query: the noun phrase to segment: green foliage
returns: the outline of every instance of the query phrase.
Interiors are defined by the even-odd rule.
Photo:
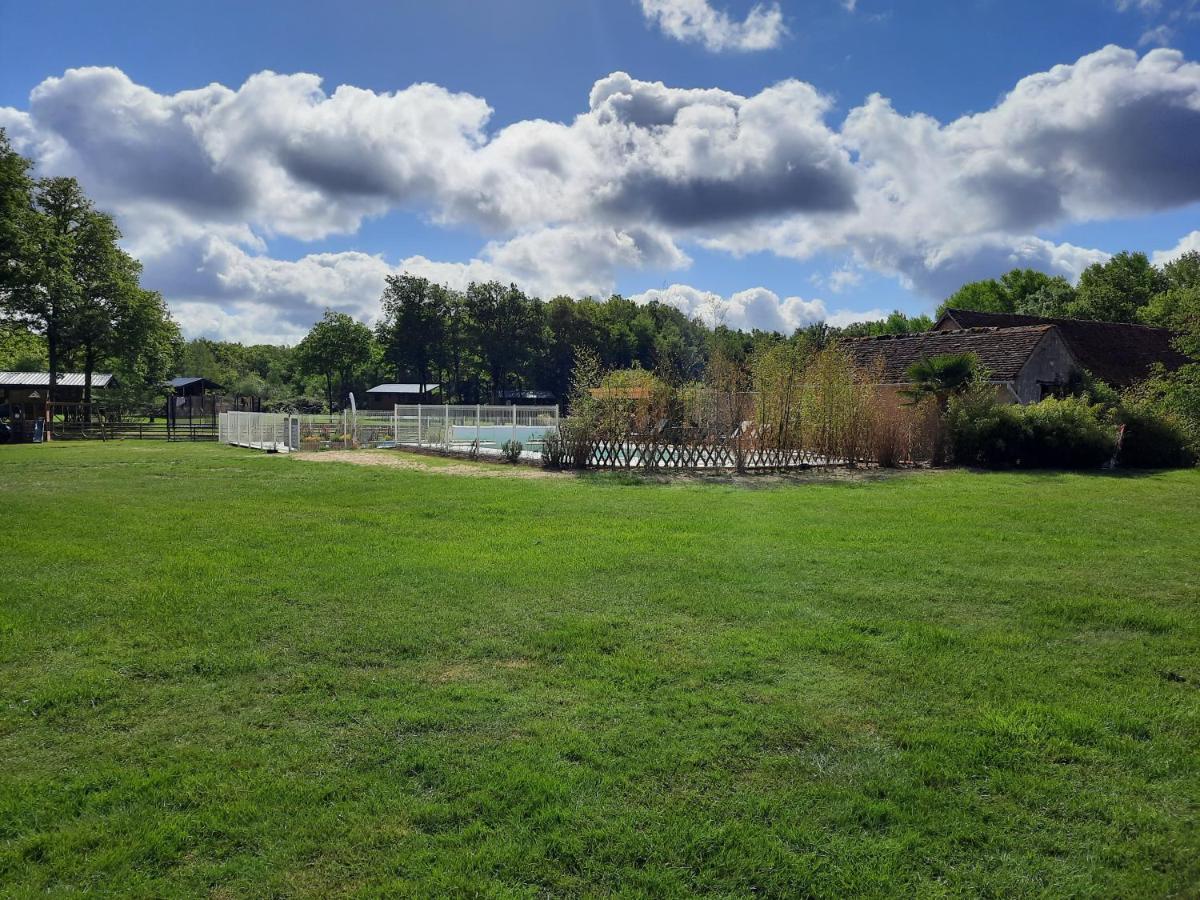
[[[521,441],[511,439],[504,442],[501,446],[501,451],[504,461],[511,464],[516,464],[520,461],[524,446]]]
[[[1175,284],[1167,290],[1154,296],[1139,312],[1139,319],[1146,324],[1172,329],[1180,334],[1174,344],[1179,351],[1200,359],[1200,284]],[[1194,256],[1200,259],[1200,252]]]
[[[46,345],[43,337],[32,332],[22,325],[0,322],[0,370],[19,371],[44,371],[46,366]]]
[[[1112,459],[1116,446],[1114,429],[1101,410],[1081,398],[1067,397],[1063,398],[1048,398],[1038,403],[1020,407],[1024,442],[1015,464],[1029,468],[1050,468],[1087,469],[1099,467]]]
[[[935,322],[927,315],[909,316],[897,309],[882,320],[854,323],[841,329],[840,336],[851,337],[878,336],[892,334],[907,334],[931,331]],[[818,341],[817,350],[822,348],[828,341]]]
[[[949,397],[966,389],[979,375],[978,357],[971,353],[947,354],[920,360],[909,367],[906,374],[912,386],[899,392],[912,404],[916,404],[929,397],[935,398],[943,406]]]
[[[566,467],[569,463],[569,446],[561,428],[547,431],[542,440],[541,457],[543,466],[549,469],[560,470]]]
[[[951,398],[946,415],[946,430],[950,457],[955,463],[967,466],[1074,469],[1095,469],[1112,459],[1116,446],[1115,429],[1102,409],[1079,397],[1049,398],[1037,404],[1022,406],[999,403],[994,386],[978,381],[959,396]]]
[[[1173,290],[1200,289],[1200,250],[1191,250],[1164,265],[1162,271],[1168,289]]]
[[[1123,398],[1126,405],[1151,411],[1181,433],[1192,456],[1200,458],[1200,363],[1185,366],[1172,373],[1159,373],[1132,388]]]
[[[1013,269],[999,278],[967,283],[942,303],[937,312],[939,319],[949,308],[998,313],[1012,313],[1048,316],[1063,316],[1075,298],[1075,291],[1067,280],[1061,276],[1051,276],[1033,269]]]
[[[1131,400],[1115,410],[1115,420],[1122,430],[1118,459],[1122,466],[1137,468],[1173,468],[1193,465],[1197,457],[1185,424],[1178,417],[1148,399],[1139,401]]]
[[[1010,313],[1015,311],[1012,303],[1001,284],[994,279],[966,283],[942,303],[936,313],[939,318],[950,308],[963,309],[999,313]]]
[[[1055,276],[1031,293],[1027,294],[1017,306],[1017,312],[1024,314],[1055,318],[1065,318],[1070,316],[1071,307],[1076,298],[1076,291],[1067,279],[1061,276]]]
[[[1106,262],[1090,265],[1081,275],[1076,291],[1076,299],[1068,308],[1070,317],[1117,322],[1137,322],[1140,309],[1148,304],[1154,296],[1168,287],[1167,277],[1151,264],[1144,253],[1121,252]]]
[[[325,380],[328,406],[330,410],[335,408],[334,382],[336,378],[339,387],[338,400],[344,400],[349,391],[353,374],[371,360],[373,339],[370,329],[347,314],[326,310],[324,316],[310,331],[296,348],[296,359],[301,372],[323,376]]]
[[[387,277],[385,290],[381,299],[382,317],[376,328],[376,334],[382,346],[385,360],[392,366],[399,380],[411,372],[423,389],[430,383],[434,372],[444,370],[452,357],[447,337],[451,334],[450,321],[455,295],[447,289],[424,278],[404,274]]]

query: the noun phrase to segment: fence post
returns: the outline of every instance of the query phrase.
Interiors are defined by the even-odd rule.
[[[444,449],[449,450],[450,448],[450,431],[449,408],[449,404],[444,404],[444,428],[443,435]]]
[[[393,442],[395,446],[399,446],[398,415],[398,405],[394,403],[393,410]]]
[[[418,448],[422,447],[422,404],[418,403],[417,406],[417,438]]]
[[[512,431],[511,440],[515,443],[517,439],[517,407],[515,401],[512,406]]]
[[[476,407],[476,422],[475,445],[476,452],[479,448],[481,435],[481,406],[477,402]]]

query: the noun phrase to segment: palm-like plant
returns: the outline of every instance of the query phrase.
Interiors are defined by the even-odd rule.
[[[912,387],[901,390],[901,394],[908,398],[910,404],[915,405],[930,396],[935,397],[941,407],[945,408],[950,396],[961,392],[967,388],[978,375],[978,359],[973,353],[960,353],[924,358],[912,364],[906,372]]]

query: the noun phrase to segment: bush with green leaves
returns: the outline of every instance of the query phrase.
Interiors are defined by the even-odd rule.
[[[1037,404],[1022,406],[1000,403],[994,386],[979,382],[950,401],[945,421],[950,459],[957,464],[999,468],[1004,467],[1078,469],[1094,469],[1111,460],[1116,449],[1116,429],[1103,409],[1077,397],[1049,398]]]
[[[1023,443],[1017,465],[1027,468],[1094,469],[1113,459],[1116,448],[1116,429],[1102,409],[1081,398],[1067,397],[1062,399],[1048,398],[1039,403],[1020,407]]]
[[[511,464],[515,464],[519,462],[524,448],[523,442],[516,440],[508,440],[503,443],[501,447],[502,454],[505,461]]]
[[[949,399],[945,420],[946,453],[949,461],[961,465],[991,467],[1010,465],[1019,452],[1022,438],[1021,424],[1015,406],[999,403],[995,387],[982,380],[978,380],[961,393]]]
[[[1123,404],[1115,413],[1116,421],[1122,430],[1118,460],[1121,465],[1136,468],[1175,468],[1193,465],[1197,457],[1190,444],[1187,432],[1176,417],[1150,403],[1142,401]]]
[[[541,456],[543,466],[550,469],[562,469],[568,464],[568,445],[563,435],[559,429],[555,429],[546,432],[542,441]]]

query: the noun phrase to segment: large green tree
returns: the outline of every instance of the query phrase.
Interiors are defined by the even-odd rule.
[[[465,293],[465,305],[472,342],[477,349],[493,400],[514,378],[528,371],[537,353],[546,343],[545,315],[542,302],[528,298],[516,285],[505,286],[497,282],[471,283]]]
[[[1148,304],[1154,296],[1169,287],[1167,277],[1152,264],[1143,252],[1121,252],[1105,262],[1091,265],[1080,276],[1075,299],[1068,308],[1071,317],[1116,322],[1138,322],[1140,309]]]
[[[1147,324],[1169,328],[1179,333],[1176,343],[1178,350],[1200,359],[1200,252],[1192,251],[1162,267],[1167,289],[1153,296],[1148,303],[1139,309],[1139,319]]]
[[[384,352],[384,358],[393,368],[398,380],[411,376],[415,377],[424,393],[435,371],[442,371],[449,361],[447,338],[450,329],[451,293],[447,288],[420,277],[404,274],[387,277],[381,301],[383,315],[376,329],[376,334]]]
[[[1038,270],[1015,268],[998,278],[972,282],[963,285],[940,306],[937,313],[939,317],[949,308],[987,312],[1050,316],[1064,316],[1075,298],[1075,290],[1063,276],[1052,276]]]
[[[324,377],[328,407],[331,412],[335,408],[334,395],[335,378],[339,387],[339,399],[344,399],[354,372],[370,362],[373,338],[370,328],[347,314],[326,310],[322,319],[317,322],[296,348],[297,358],[303,372]]]

